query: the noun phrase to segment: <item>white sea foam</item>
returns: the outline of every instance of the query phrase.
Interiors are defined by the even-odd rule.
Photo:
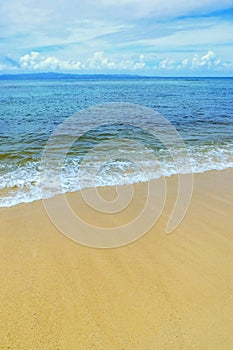
[[[125,159],[123,155],[118,159],[104,164],[100,161],[94,159],[86,173],[82,171],[82,177],[80,182],[80,174],[78,164],[81,158],[73,158],[67,159],[63,167],[61,179],[63,192],[73,192],[85,187],[122,185],[143,182],[163,176],[169,176],[179,173],[197,173],[212,170],[222,170],[228,168],[233,168],[233,144],[225,144],[227,145],[193,146],[189,148],[190,153],[188,165],[180,159],[178,164],[173,162],[166,150],[161,150],[155,160],[148,157],[142,158],[141,163],[136,162],[132,152],[132,162]],[[30,202],[41,199],[40,180],[41,171],[40,166],[40,162],[29,162],[23,167],[19,167],[15,170],[1,166],[0,173],[0,207],[9,207],[24,202]],[[48,182],[48,188],[52,189],[48,192],[48,196],[52,196],[59,193],[55,187],[50,187]],[[91,168],[96,175],[93,178]],[[51,168],[51,180],[53,177],[53,171]]]

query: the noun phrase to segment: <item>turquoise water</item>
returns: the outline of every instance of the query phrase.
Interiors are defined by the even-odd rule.
[[[41,158],[44,147],[52,132],[69,116],[88,107],[111,102],[127,102],[149,107],[163,115],[176,129],[182,137],[189,152],[189,167],[180,164],[178,168],[171,157],[169,150],[145,133],[136,130],[130,131],[146,144],[145,157],[138,157],[138,152],[133,144],[123,148],[125,133],[125,127],[119,128],[119,123],[114,126],[114,117],[108,116],[108,120],[113,122],[103,130],[104,117],[100,118],[99,123],[101,127],[96,130],[91,130],[85,138],[81,138],[74,144],[70,150],[62,170],[63,192],[74,191],[86,186],[123,184],[144,181],[161,176],[168,176],[177,172],[201,172],[213,169],[222,169],[233,167],[233,79],[229,78],[219,79],[172,78],[168,79],[154,78],[89,78],[85,79],[37,80],[0,80],[0,206],[11,206],[21,202],[27,202],[41,198],[40,187]],[[103,167],[103,161],[96,157],[92,157],[92,166],[98,169],[96,177],[90,176],[91,172],[83,173],[84,179],[81,186],[77,179],[78,167],[86,150],[92,149],[94,145],[102,143],[111,140],[111,147],[117,151],[118,157],[109,161]],[[86,129],[92,129],[93,121],[88,118],[79,122]],[[134,119],[127,120],[126,116],[122,116],[122,126],[126,123],[134,124]],[[148,156],[151,148],[156,158]],[[150,126],[153,135],[153,119]],[[141,129],[145,128],[142,121]]]

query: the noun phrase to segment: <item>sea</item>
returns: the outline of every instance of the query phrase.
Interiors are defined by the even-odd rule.
[[[125,76],[89,76],[83,77],[37,78],[33,79],[25,77],[20,79],[16,77],[0,77],[0,207],[9,207],[24,202],[31,202],[42,198],[41,183],[46,148],[55,132],[56,147],[50,148],[50,152],[61,168],[60,187],[48,186],[47,197],[62,192],[72,192],[87,187],[131,184],[178,173],[198,173],[216,169],[219,170],[233,167],[233,78],[168,78]],[[185,152],[181,151],[181,144],[162,142],[157,132],[158,122],[156,115],[162,116],[164,122],[166,138],[170,140],[170,130],[177,133]],[[72,127],[73,115],[77,115],[75,125],[76,139]],[[60,157],[62,148],[67,148],[66,138],[68,137],[69,149],[62,153],[65,158]],[[126,106],[135,107],[135,112],[128,114]],[[62,125],[66,125],[66,130],[60,129],[59,138],[56,133]],[[58,171],[50,167],[50,182],[53,178],[53,171]],[[111,113],[106,110],[105,105],[111,106]],[[88,112],[96,108],[98,113]],[[174,156],[175,151],[179,157]]]

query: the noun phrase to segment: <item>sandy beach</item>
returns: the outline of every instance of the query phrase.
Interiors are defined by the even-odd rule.
[[[159,220],[149,232],[137,241],[124,247],[113,249],[94,249],[77,244],[61,234],[49,220],[41,201],[0,209],[0,278],[1,282],[0,295],[1,304],[0,313],[0,348],[18,350],[57,350],[114,349],[118,350],[189,349],[231,350],[233,346],[233,222],[232,218],[233,202],[233,169],[221,171],[213,171],[195,175],[193,198],[185,218],[176,230],[170,235],[165,235],[165,229],[170,212],[174,204],[176,189],[176,178],[168,178],[168,194],[165,208]],[[122,221],[127,221],[128,217],[140,209],[144,194],[144,184],[137,184],[138,199],[122,217]],[[81,214],[91,222],[97,218],[97,214],[81,205]],[[119,219],[113,214],[107,217],[101,216],[102,223],[114,226]],[[81,202],[80,193],[71,193],[69,197],[74,206]],[[111,197],[111,188],[104,188],[104,195]]]

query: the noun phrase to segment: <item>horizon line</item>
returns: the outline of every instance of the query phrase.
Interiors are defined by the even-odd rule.
[[[39,77],[44,76],[46,79],[46,76],[50,75],[50,77],[55,76],[61,76],[84,77],[124,77],[145,78],[229,78],[233,78],[233,76],[216,76],[212,75],[208,76],[204,75],[198,75],[194,76],[190,75],[181,75],[183,76],[175,75],[166,76],[162,75],[144,75],[128,73],[72,73],[56,72],[50,71],[52,72],[39,72],[31,73],[33,72],[23,73],[6,73],[0,74],[0,79],[10,77],[8,78],[19,77]]]

